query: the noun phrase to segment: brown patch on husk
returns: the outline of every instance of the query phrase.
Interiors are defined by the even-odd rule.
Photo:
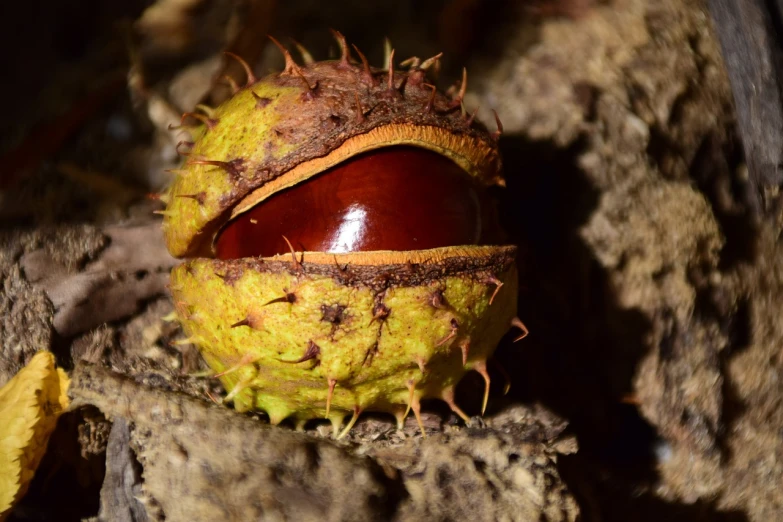
[[[366,286],[383,288],[425,285],[449,275],[467,273],[482,277],[489,273],[501,273],[514,263],[517,248],[513,246],[491,247],[449,247],[419,251],[382,251],[333,254],[318,252],[304,252],[295,254],[299,262],[293,263],[288,253],[270,258],[245,258],[233,260],[214,260],[214,272],[219,273],[226,282],[237,281],[246,270],[273,273],[305,274],[331,277],[342,284],[350,286]]]
[[[491,146],[460,135],[452,134],[441,128],[430,126],[419,126],[401,123],[396,123],[376,128],[347,140],[327,155],[315,158],[299,165],[282,175],[265,183],[242,200],[231,212],[232,219],[277,192],[307,179],[362,153],[375,149],[403,145],[418,146],[447,156],[467,171],[472,173],[485,184],[504,184],[499,175],[494,178],[482,179],[482,173],[475,167],[498,153]]]

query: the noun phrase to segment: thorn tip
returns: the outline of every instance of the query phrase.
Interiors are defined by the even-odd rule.
[[[287,244],[289,248],[292,258],[294,267],[301,272],[303,268],[301,261],[296,259],[296,253],[291,243],[287,237],[283,235],[283,238]]]
[[[357,46],[353,43],[353,47],[357,53],[362,63],[362,67],[361,80],[365,83],[372,86],[378,85],[376,79],[373,75],[368,61],[366,57]]]
[[[455,337],[459,328],[459,324],[455,318],[450,319],[450,325],[451,329],[450,333],[441,340],[434,346],[438,347],[446,343]]]
[[[225,51],[224,54],[233,58],[241,64],[246,73],[246,86],[254,84],[257,80],[251,68],[247,62],[242,58],[233,52]]]
[[[466,339],[461,342],[459,346],[462,354],[462,363],[464,367],[467,363],[470,347],[470,339]]]
[[[292,40],[293,43],[300,55],[305,66],[311,65],[314,61],[311,53],[299,42],[293,39]]]
[[[325,417],[328,418],[330,414],[331,404],[336,383],[336,379],[328,379],[328,392],[326,402],[326,413]]]
[[[504,131],[502,123],[496,111],[493,109],[492,111],[496,122],[497,128],[498,129],[494,132],[492,134],[493,139],[498,140]]]
[[[494,285],[495,288],[489,300],[489,305],[492,305],[497,295],[500,290],[505,284],[495,276],[490,274],[484,278],[482,282],[488,285]],[[512,324],[513,326],[513,319]]]
[[[285,66],[284,70],[282,74],[286,74],[291,75],[297,73],[300,75],[302,75],[301,71],[299,67],[296,63],[288,50],[276,39],[272,36],[268,35],[269,39],[276,45],[283,55],[285,60]]]
[[[354,407],[353,415],[351,419],[348,423],[344,429],[336,438],[338,440],[348,434],[358,419],[361,412],[361,410],[358,405]]]
[[[470,417],[457,405],[455,399],[453,386],[451,386],[445,389],[444,389],[441,395],[442,400],[449,406],[452,411],[462,419],[466,423],[470,421]]]
[[[175,147],[175,149],[176,153],[181,156],[189,156],[191,152],[183,152],[179,150],[182,145],[183,145],[187,147],[192,147],[196,144],[192,141],[180,140]]]
[[[311,340],[310,339],[303,355],[298,359],[293,361],[289,361],[281,360],[281,362],[289,363],[293,364],[297,364],[311,360],[317,358],[320,354],[320,347],[316,343]]]
[[[388,65],[388,84],[387,86],[389,91],[394,90],[394,60],[395,50],[391,49],[389,56]]]
[[[449,108],[455,108],[461,106],[464,99],[466,93],[467,81],[467,69],[463,67],[461,84],[460,85],[460,89],[456,97],[449,103]]]
[[[488,402],[491,381],[486,365],[486,361],[477,361],[474,366],[474,368],[483,378],[485,382],[485,387],[482,404],[481,414],[484,415]]]
[[[512,342],[517,342],[523,339],[529,335],[529,331],[525,324],[517,317],[514,317],[511,321],[511,326],[520,329],[522,333],[517,337]]]
[[[183,114],[180,122],[180,126],[184,126],[184,122],[187,117],[191,117],[200,121],[210,130],[214,128],[218,124],[219,120],[205,116],[207,115],[191,112],[187,112]]]
[[[506,370],[500,363],[498,360],[493,357],[490,360],[495,366],[504,378],[504,386],[503,393],[505,396],[509,392],[511,385],[511,378],[509,374]]]
[[[232,91],[232,94],[237,94],[240,90],[240,88],[234,78],[228,75],[225,75],[220,78],[223,80],[229,85]]]
[[[350,57],[350,50],[347,44],[345,36],[340,32],[334,29],[330,29],[333,36],[337,42],[340,49],[341,56],[340,57],[340,66],[344,68],[348,67],[351,64],[349,63]]]
[[[431,84],[425,84],[425,86],[431,88],[431,92],[427,102],[425,106],[424,111],[428,113],[432,112],[433,107],[436,93],[436,86]]]

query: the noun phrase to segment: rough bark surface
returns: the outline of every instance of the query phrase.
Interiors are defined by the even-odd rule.
[[[500,108],[510,139],[505,160],[511,181],[509,197],[526,210],[509,213],[523,244],[529,245],[529,272],[539,277],[522,298],[533,333],[529,394],[543,399],[572,422],[582,449],[572,468],[585,496],[596,497],[594,519],[733,519],[764,520],[781,517],[779,455],[782,441],[773,427],[780,409],[778,375],[781,370],[776,315],[780,264],[777,217],[761,224],[755,219],[752,192],[774,193],[775,179],[749,179],[736,133],[731,91],[705,4],[695,2],[630,0],[594,9],[577,23],[564,20],[536,26],[540,36],[534,43],[522,35],[507,45],[500,60],[490,64],[473,100]],[[630,469],[597,480],[579,467],[612,461]],[[610,504],[606,498],[623,490],[630,498]],[[634,480],[624,485],[617,480],[629,472]],[[578,331],[564,333],[566,323]]]
[[[147,522],[149,518],[145,507],[140,501],[142,494],[141,486],[142,480],[138,463],[130,447],[130,434],[127,422],[122,417],[114,419],[106,450],[106,475],[101,492],[101,509],[98,520],[115,520],[119,522]]]
[[[543,413],[518,408],[496,420],[496,427],[459,430],[425,440],[417,438],[375,449],[371,446],[340,447],[328,440],[275,428],[221,407],[175,393],[151,389],[93,366],[76,367],[70,392],[74,406],[95,405],[115,423],[109,440],[107,476],[102,493],[102,517],[109,521],[140,516],[155,520],[187,521],[198,520],[364,520],[391,519],[400,520],[455,519],[468,511],[481,520],[535,520],[574,521],[578,512],[575,501],[560,480],[556,468],[557,452],[573,452],[576,446],[566,438],[558,441],[566,423]],[[144,505],[134,500],[138,481]],[[134,459],[142,469],[140,478],[134,470]],[[517,422],[524,419],[526,430]]]

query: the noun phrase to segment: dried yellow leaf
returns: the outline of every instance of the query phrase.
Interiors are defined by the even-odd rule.
[[[4,519],[12,507],[24,494],[45,452],[49,438],[56,425],[57,418],[68,406],[67,388],[70,380],[62,369],[56,368],[53,353],[43,351],[36,354],[29,363],[0,389],[0,520]]]

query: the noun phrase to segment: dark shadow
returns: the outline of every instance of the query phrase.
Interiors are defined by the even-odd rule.
[[[79,427],[83,420],[83,410],[63,414],[58,421],[57,426],[49,441],[47,450],[38,468],[27,492],[8,518],[9,522],[58,520],[63,522],[78,521],[98,515],[99,506],[99,495],[105,472],[105,453],[82,456],[81,452]],[[90,407],[98,416],[97,410]]]
[[[719,354],[720,373],[724,376],[721,389],[723,401],[722,416],[722,436],[718,439],[723,456],[728,464],[734,456],[724,435],[731,433],[737,420],[745,414],[747,406],[741,397],[734,383],[729,377],[729,366],[732,358],[748,349],[751,345],[752,340],[750,303],[748,299],[743,299],[737,303],[734,313],[723,317],[727,317],[722,326],[727,332],[728,344]],[[776,364],[771,361],[771,365]]]
[[[754,263],[759,256],[758,245],[759,230],[758,223],[753,214],[752,193],[755,189],[738,174],[738,167],[744,163],[744,153],[734,127],[722,130],[730,139],[722,137],[717,130],[706,137],[701,144],[689,168],[689,173],[700,191],[708,199],[725,240],[720,256],[719,269],[727,272],[742,263]],[[728,340],[727,346],[718,353],[721,374],[724,378],[722,388],[723,405],[722,412],[722,435],[731,432],[735,422],[745,411],[746,407],[728,376],[728,365],[733,357],[749,348],[752,342],[751,305],[746,297],[735,303],[732,295],[721,286],[708,282],[704,284],[693,284],[698,290],[695,313],[718,321],[722,332]],[[720,435],[718,439],[723,457],[728,461],[733,457],[724,437]],[[693,278],[703,278],[696,269]]]
[[[522,247],[519,258],[520,276],[519,316],[531,330],[530,336],[518,344],[511,344],[508,337],[498,350],[497,358],[513,377],[511,400],[542,403],[569,421],[569,428],[578,438],[580,451],[566,460],[571,468],[581,470],[581,475],[564,466],[563,475],[570,488],[582,499],[599,499],[581,502],[585,520],[627,520],[640,491],[645,491],[658,480],[655,452],[661,442],[655,429],[641,416],[630,395],[637,365],[647,352],[646,337],[652,325],[641,312],[620,308],[611,292],[607,273],[578,234],[598,205],[599,193],[575,164],[584,145],[578,142],[563,150],[545,142],[533,142],[521,137],[508,137],[501,140],[508,186],[502,195],[501,220],[514,241]],[[673,520],[689,520],[691,506],[667,505],[666,516]],[[600,517],[590,517],[591,509],[600,511]],[[602,488],[602,481],[611,484],[611,490]]]
[[[716,506],[716,502],[698,501],[692,504],[668,502],[648,491],[635,491],[601,461],[585,459],[583,455],[559,456],[559,471],[568,484],[581,484],[586,487],[577,488],[573,491],[581,509],[581,522],[658,522],[662,521],[683,522],[748,522],[749,519],[745,513],[735,510],[723,511]]]
[[[740,263],[753,263],[758,255],[758,226],[752,214],[748,191],[754,190],[750,185],[739,178],[738,167],[744,162],[742,148],[736,139],[725,139],[713,133],[706,137],[700,146],[689,167],[689,174],[702,194],[708,199],[725,239],[725,243],[721,253],[719,268],[723,271],[730,270]]]

